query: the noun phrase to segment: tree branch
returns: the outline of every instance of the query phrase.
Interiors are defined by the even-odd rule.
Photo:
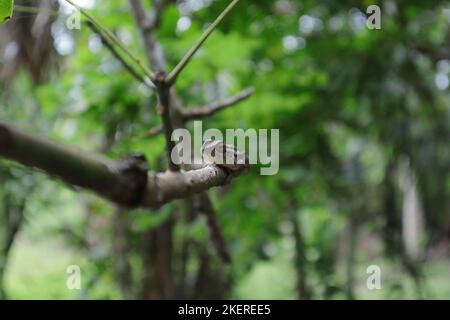
[[[172,151],[175,150],[176,146],[175,142],[172,139],[173,128],[171,116],[171,100],[170,85],[166,81],[166,76],[164,72],[158,72],[155,81],[157,89],[158,103],[158,109],[161,114],[163,126],[163,131],[165,136],[166,144],[166,153],[170,171],[179,171],[180,167],[176,165],[172,158]]]
[[[193,120],[197,120],[209,117],[220,111],[237,104],[249,98],[255,91],[252,87],[243,91],[238,95],[210,105],[202,107],[183,109],[181,113],[183,117],[186,121]]]
[[[126,207],[135,207],[158,208],[175,199],[184,198],[190,195],[202,192],[216,186],[221,186],[227,183],[230,177],[228,173],[216,166],[207,166],[196,170],[184,172],[174,172],[170,171],[159,173],[147,171],[144,157],[130,156],[118,162],[99,157],[87,156],[76,150],[67,148],[32,134],[26,133],[4,122],[0,122],[0,157],[17,162],[29,167],[33,167],[43,170],[48,174],[59,178],[66,183],[92,191],[117,204]]]
[[[203,215],[206,219],[207,224],[209,232],[209,236],[216,250],[218,255],[224,264],[231,264],[231,258],[220,224],[212,203],[207,193],[203,193],[196,196],[198,199],[198,212]]]
[[[139,82],[144,84],[150,88],[154,88],[154,85],[150,79],[146,78],[140,74],[137,70],[126,61],[116,49],[109,39],[100,31],[96,25],[89,21],[87,23],[88,26],[94,33],[98,34],[102,42],[105,46],[117,60],[121,63],[125,70],[127,70],[129,74]]]
[[[179,112],[184,122],[195,120],[199,120],[213,116],[216,113],[233,106],[249,98],[255,91],[252,87],[241,92],[239,95],[203,107],[189,108],[188,109],[182,108],[179,109]],[[154,137],[164,132],[163,128],[160,126],[156,126],[150,129],[149,129],[146,136],[149,137]]]
[[[129,5],[133,16],[140,33],[143,42],[146,55],[149,62],[150,66],[154,72],[164,71],[166,68],[166,64],[163,51],[161,47],[157,41],[153,32],[159,20],[163,10],[164,6],[155,14],[155,18],[152,20],[146,15],[146,11],[142,4],[141,0],[129,0]]]
[[[180,167],[174,163],[171,155],[176,146],[174,141],[171,138],[173,130],[172,118],[173,106],[173,96],[171,92],[171,85],[168,83],[165,71],[165,59],[161,48],[155,37],[154,32],[155,23],[159,19],[158,16],[161,16],[163,7],[156,13],[153,20],[148,17],[140,0],[129,0],[130,7],[144,43],[145,50],[150,64],[156,68],[156,74],[154,80],[156,87],[158,99],[158,110],[161,114],[163,127],[162,128],[165,136],[166,144],[166,153],[170,171],[179,171]]]
[[[140,0],[129,0],[130,7],[142,37],[147,57],[153,70],[162,78],[158,80],[158,75],[156,78],[157,89],[160,103],[160,111],[162,111],[163,127],[159,127],[149,131],[149,135],[156,135],[164,132],[166,136],[166,148],[168,153],[171,150],[168,138],[172,131],[173,127],[184,128],[186,122],[181,113],[183,108],[177,95],[175,88],[171,88],[173,82],[167,80],[165,73],[160,71],[166,70],[166,66],[164,53],[155,36],[154,30],[159,24],[164,7],[167,2],[166,0],[154,0],[155,8],[155,12],[153,16],[153,20],[147,16]],[[220,227],[213,213],[208,216],[208,225],[211,233],[211,237],[223,261],[230,261],[230,257]],[[215,172],[211,172],[202,177],[197,176],[191,177],[185,176],[180,178],[183,180],[194,178],[198,178],[202,179],[206,177],[205,184],[214,183],[216,178],[220,179],[215,182],[221,182],[223,172],[220,168],[217,176]],[[200,202],[203,208],[212,207],[212,204],[206,192],[199,194]],[[168,172],[173,177],[178,176],[183,172]],[[185,174],[191,174],[199,171],[189,167],[190,171]],[[174,197],[179,197],[176,192],[170,193]],[[164,107],[162,98],[167,99]],[[217,170],[217,167],[208,167],[206,168]],[[162,89],[165,87],[168,90],[164,93]],[[188,201],[192,201],[191,197]],[[206,188],[201,191],[206,191]]]
[[[46,13],[46,14],[57,17],[59,14],[59,12],[58,11],[45,8],[29,6],[25,6],[16,4],[14,6],[14,11],[18,12],[34,14]]]
[[[160,26],[163,13],[168,3],[167,4],[167,0],[153,0],[154,10],[153,20],[151,24],[152,29],[155,29],[159,27]]]
[[[207,29],[200,38],[197,42],[186,54],[181,60],[178,64],[169,75],[167,79],[168,83],[175,84],[176,80],[180,74],[190,61],[195,54],[201,47],[217,27],[225,18],[232,10],[238,3],[241,0],[233,0],[228,6],[218,17]]]
[[[71,0],[65,0],[73,6],[78,10],[94,25],[95,25],[100,32],[113,43],[117,45],[134,63],[136,63],[148,78],[153,79],[154,75],[129,49],[110,31],[100,23],[92,16],[85,10],[76,4]]]

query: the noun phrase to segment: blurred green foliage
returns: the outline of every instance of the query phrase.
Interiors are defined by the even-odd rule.
[[[205,248],[192,255],[184,266],[178,258],[173,260],[174,280],[186,269],[186,286],[195,290],[204,250],[210,258],[210,276],[213,280],[230,274],[231,284],[223,293],[223,297],[287,299],[296,299],[299,264],[304,272],[310,296],[317,299],[341,298],[449,298],[450,292],[448,270],[450,252],[435,249],[448,246],[450,233],[450,156],[449,59],[450,5],[449,1],[382,1],[382,30],[368,30],[365,25],[367,1],[243,0],[189,64],[175,87],[187,106],[198,106],[230,96],[251,85],[257,90],[252,98],[203,122],[203,128],[280,128],[280,172],[274,176],[261,176],[256,168],[226,188],[214,189],[210,193],[233,258],[231,267],[222,267],[209,240],[204,218],[185,219],[181,209],[188,207],[184,201],[177,201],[156,212],[137,210],[126,215],[128,250],[119,257],[129,262],[133,279],[126,290],[120,287],[117,270],[114,223],[116,209],[112,205],[5,161],[0,162],[0,199],[13,198],[16,203],[25,202],[24,225],[15,242],[6,271],[5,290],[11,298],[123,298],[127,289],[133,292],[127,297],[139,297],[140,286],[150,271],[145,269],[146,232],[157,228],[174,218],[178,221],[173,230],[175,253],[180,257],[182,244],[186,242]],[[67,14],[61,14],[51,27],[59,67],[46,70],[49,79],[36,84],[23,67],[10,81],[2,83],[0,93],[0,118],[20,124],[27,129],[88,151],[101,152],[116,159],[135,151],[145,153],[153,170],[161,169],[164,164],[164,137],[146,138],[147,130],[160,124],[154,92],[135,82],[85,25],[79,30],[67,30],[64,25]],[[173,67],[224,7],[225,1],[186,1],[166,7],[157,36],[165,51],[169,67]],[[424,256],[413,269],[405,261],[401,242],[402,191],[397,184],[397,167],[406,158],[416,174],[425,214],[426,235]],[[136,28],[126,1],[96,1],[91,12],[145,62],[145,57]],[[65,268],[70,264],[80,265],[83,271],[83,291],[67,291]],[[383,272],[383,290],[370,291],[365,287],[367,265],[381,265]],[[347,253],[348,224],[357,224],[355,253]],[[296,226],[298,221],[303,242],[299,244],[294,234]],[[189,28],[180,28],[181,18],[189,19]],[[1,222],[0,228],[5,235],[9,224]],[[3,208],[0,219],[8,219],[7,208]],[[21,20],[12,18],[10,24],[21,24]],[[349,264],[354,266],[348,275]]]

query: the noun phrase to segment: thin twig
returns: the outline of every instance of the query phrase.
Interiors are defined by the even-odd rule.
[[[184,109],[186,108],[180,108],[179,111],[184,122],[195,120],[199,120],[213,116],[216,113],[226,109],[235,105],[249,98],[255,91],[252,87],[243,91],[236,96],[211,104],[207,106],[192,108]],[[155,126],[147,131],[146,137],[154,137],[164,132],[162,126]]]
[[[241,0],[233,0],[229,5],[218,17],[207,29],[203,34],[198,41],[186,54],[181,60],[178,64],[169,75],[167,78],[168,83],[172,84],[175,83],[179,75],[187,65],[192,58],[217,27],[231,11],[238,3]]]
[[[255,91],[252,87],[243,91],[238,95],[234,97],[229,98],[207,106],[194,108],[182,109],[181,112],[184,120],[186,121],[195,120],[199,120],[204,118],[209,117],[220,111],[237,104],[245,100],[251,96]]]
[[[36,14],[45,13],[49,15],[56,16],[60,15],[58,11],[45,8],[35,7],[30,6],[14,5],[14,11],[19,12]]]
[[[65,0],[81,12],[90,22],[96,26],[101,33],[116,45],[135,63],[139,66],[146,76],[151,79],[155,78],[153,72],[144,65],[140,60],[140,59],[135,56],[111,31],[106,28],[100,23],[92,16],[86,11],[76,4],[71,0]]]
[[[139,82],[144,84],[150,88],[154,88],[151,81],[143,76],[121,56],[109,39],[104,36],[97,27],[97,26],[92,23],[88,21],[87,25],[96,33],[100,36],[102,42],[105,46],[111,53],[122,65],[130,74],[132,76]]]

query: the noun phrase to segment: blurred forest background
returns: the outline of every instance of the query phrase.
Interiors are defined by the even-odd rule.
[[[251,86],[256,90],[252,97],[203,121],[203,128],[280,128],[280,172],[274,176],[261,176],[257,167],[223,188],[214,188],[208,192],[233,260],[229,266],[221,262],[208,235],[208,224],[194,198],[171,202],[158,211],[120,209],[93,194],[79,191],[40,172],[0,159],[0,296],[12,299],[38,298],[94,299],[173,298],[300,299],[450,299],[450,97],[448,92],[450,67],[450,1],[390,0],[381,1],[243,0],[214,33],[180,77],[175,89],[186,106],[198,106],[232,96]],[[0,119],[34,133],[92,153],[101,153],[116,159],[136,151],[145,153],[153,170],[165,170],[164,137],[147,133],[160,124],[155,93],[134,80],[107,48],[101,37],[82,22],[80,30],[70,30],[64,25],[74,9],[62,0],[17,0],[13,19],[0,27]],[[196,0],[160,1],[142,0],[148,14],[161,14],[155,37],[163,49],[170,70],[228,4],[225,0]],[[76,1],[116,34],[129,49],[146,62],[144,47],[127,0],[82,0]],[[373,3],[381,7],[382,30],[368,30],[366,8]],[[68,290],[66,269],[70,264],[81,267],[82,290]],[[369,265],[380,266],[382,290],[369,290],[366,285]]]

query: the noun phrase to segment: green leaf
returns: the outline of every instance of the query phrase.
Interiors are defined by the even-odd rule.
[[[0,23],[3,23],[10,19],[12,16],[14,0],[0,0]]]

